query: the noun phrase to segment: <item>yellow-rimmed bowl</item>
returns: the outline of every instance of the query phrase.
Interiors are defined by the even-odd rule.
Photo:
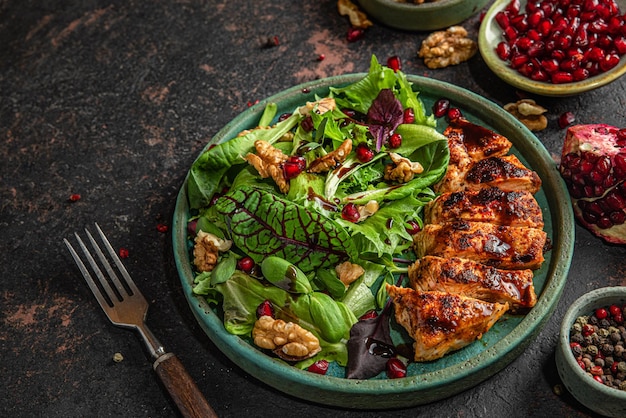
[[[502,31],[495,18],[496,14],[506,8],[511,0],[497,0],[488,10],[483,19],[479,32],[478,40],[479,50],[487,66],[500,78],[507,83],[519,89],[532,93],[544,96],[559,97],[577,95],[606,85],[620,78],[626,71],[626,55],[622,56],[618,65],[610,70],[581,81],[568,83],[558,84],[533,80],[521,74],[509,66],[508,62],[501,59],[495,51],[497,44],[503,40]],[[622,12],[626,11],[626,0],[616,0]],[[520,10],[524,10],[527,0],[520,0]]]

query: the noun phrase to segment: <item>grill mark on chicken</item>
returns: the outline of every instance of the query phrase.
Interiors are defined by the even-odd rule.
[[[415,341],[414,348],[414,360],[419,362],[435,360],[452,351],[460,349],[481,338],[508,309],[508,304],[492,303],[461,295],[434,291],[423,292],[408,288],[398,287],[386,284],[386,289],[394,303],[396,321],[403,326]]]
[[[537,298],[534,290],[532,269],[508,270],[499,269],[469,260],[456,257],[446,258],[434,256],[424,256],[409,267],[408,271],[410,287],[416,290],[425,291],[439,291],[460,294],[490,302],[509,303],[512,311],[520,312],[525,311],[534,306]]]
[[[467,155],[473,162],[487,157],[504,155],[508,153],[512,145],[510,141],[505,137],[491,130],[463,119],[459,118],[450,122],[444,133],[448,138],[448,142],[461,147],[456,150]]]
[[[544,261],[543,250],[548,235],[540,229],[523,227],[512,227],[479,222],[456,221],[438,225],[428,224],[414,236],[414,248],[418,258],[428,255],[433,255],[446,258],[453,257],[460,257],[503,269],[538,269]]]
[[[542,211],[533,195],[526,191],[504,191],[494,186],[476,191],[465,191],[444,193],[427,205],[424,210],[424,222],[428,224],[436,224],[460,220],[482,222],[488,222],[500,225],[517,226],[524,226],[536,228],[543,228],[544,224]]]

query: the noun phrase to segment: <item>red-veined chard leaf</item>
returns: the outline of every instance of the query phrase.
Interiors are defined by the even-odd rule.
[[[216,203],[216,210],[224,217],[234,244],[245,252],[258,263],[268,256],[276,256],[284,259],[295,265],[305,273],[313,271],[321,267],[333,267],[343,261],[356,258],[356,250],[348,232],[334,221],[316,212],[266,191],[250,187],[242,187],[219,198]]]

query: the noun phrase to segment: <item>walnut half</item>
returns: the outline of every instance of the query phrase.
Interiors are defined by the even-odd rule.
[[[466,29],[461,26],[453,26],[444,31],[437,31],[432,33],[424,40],[418,53],[419,57],[424,59],[425,64],[428,68],[435,69],[459,64],[470,59],[476,53],[478,49],[476,42],[468,37]]]
[[[213,234],[199,230],[194,240],[194,247],[193,251],[194,259],[194,264],[199,272],[212,271],[217,263],[220,251],[224,252],[229,250],[233,241],[221,239]]]
[[[513,103],[504,104],[504,109],[523,123],[526,127],[532,131],[537,131],[545,129],[547,127],[548,121],[544,114],[548,110],[539,105],[532,99],[523,99]]]
[[[309,358],[321,351],[321,349],[318,338],[309,331],[292,322],[286,322],[280,319],[275,319],[270,316],[264,315],[255,322],[252,334],[255,343],[258,347],[271,350],[282,359],[290,361],[297,361]]]
[[[287,193],[289,190],[289,184],[285,177],[282,169],[282,165],[289,157],[279,149],[274,147],[269,142],[258,140],[254,143],[256,154],[250,153],[245,156],[246,161],[257,169],[260,176],[264,178],[270,177],[275,181],[282,193]]]
[[[405,183],[413,179],[414,175],[422,173],[424,169],[419,162],[414,162],[396,153],[388,153],[393,163],[385,165],[384,179],[388,181],[394,181],[400,183]]]

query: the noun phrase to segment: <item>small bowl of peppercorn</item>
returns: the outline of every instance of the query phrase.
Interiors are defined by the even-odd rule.
[[[576,0],[565,2],[558,0],[544,0],[540,2],[524,0],[496,0],[486,13],[480,27],[478,39],[479,50],[487,66],[501,79],[512,86],[525,91],[544,96],[560,97],[576,95],[607,85],[626,73],[626,0]]]
[[[623,320],[626,316],[626,287],[606,287],[594,290],[582,296],[573,303],[566,313],[562,323],[556,353],[556,364],[559,375],[565,387],[572,396],[586,407],[597,413],[610,417],[626,417],[626,324]]]

